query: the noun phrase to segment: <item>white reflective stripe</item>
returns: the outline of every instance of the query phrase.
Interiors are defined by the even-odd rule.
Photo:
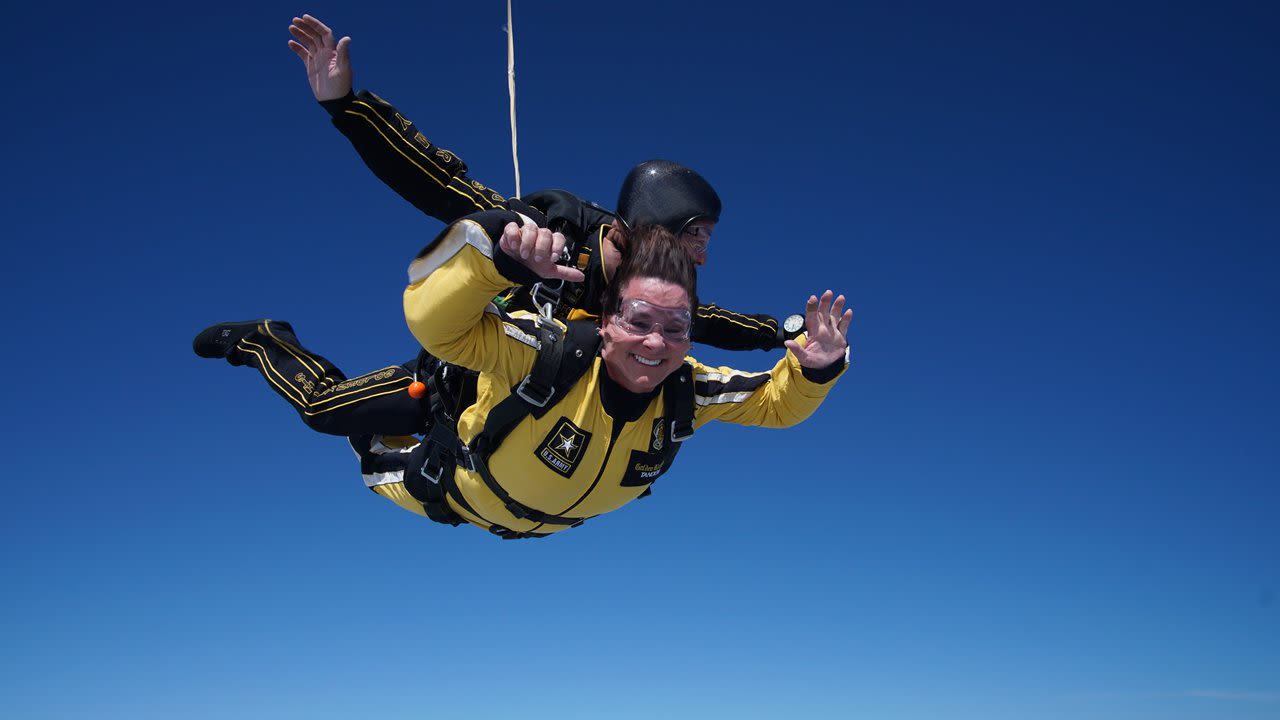
[[[369,474],[361,474],[366,486],[370,488],[377,486],[403,482],[404,469],[394,471]],[[399,454],[405,456],[406,463],[409,455],[418,445],[403,448],[389,447],[382,442],[384,436],[376,435],[370,442],[369,451],[375,455]],[[355,451],[353,446],[353,451],[358,459],[362,459],[361,452]]]
[[[503,327],[506,335],[516,340],[536,349],[539,347],[539,342],[534,336],[530,335],[514,325],[504,322]]]
[[[699,406],[704,406],[717,404],[738,403],[746,401],[753,393],[751,390],[746,392],[726,393],[713,396],[707,396],[695,395],[695,403]]]
[[[464,219],[455,224],[451,230],[426,254],[414,260],[408,268],[409,283],[414,284],[424,279],[460,251],[463,246],[472,245],[486,257],[492,258],[494,247],[492,241],[482,227],[474,221]]]
[[[420,281],[453,256],[465,245],[472,245],[486,257],[492,259],[495,248],[495,244],[480,225],[472,220],[463,219],[457,222],[445,237],[441,238],[438,244],[423,256],[414,260],[408,268],[409,285]],[[520,213],[514,213],[525,223],[533,223],[532,218]]]
[[[402,483],[404,478],[404,470],[393,471],[362,475],[366,486],[370,488],[381,485],[385,485],[398,483]]]
[[[741,391],[727,392],[714,395],[704,395],[695,393],[695,404],[699,406],[733,403],[740,403],[745,401],[760,387],[758,386]],[[756,378],[770,375],[766,372],[748,372],[733,370],[729,372],[721,372],[717,370],[709,370],[702,373],[698,373],[694,375],[695,382],[726,384],[735,378]]]
[[[726,374],[716,371],[710,371],[703,373],[695,374],[694,378],[696,382],[724,382],[734,377],[755,377],[770,374],[766,372],[745,372],[736,370]]]

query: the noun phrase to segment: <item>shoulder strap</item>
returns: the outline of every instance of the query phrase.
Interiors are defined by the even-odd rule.
[[[487,465],[488,458],[517,424],[530,415],[540,417],[559,402],[594,363],[599,340],[596,324],[588,322],[569,323],[567,334],[562,334],[556,324],[539,322],[537,328],[540,344],[538,354],[531,372],[512,391],[510,395],[490,410],[483,429],[472,441],[469,447],[461,448],[467,466],[479,474],[482,480],[512,515],[537,523],[577,526],[588,518],[551,515],[527,506],[512,498],[490,472]],[[524,537],[525,533],[516,533],[511,537]]]
[[[670,469],[678,452],[682,446],[682,442],[693,435],[694,401],[695,392],[691,365],[686,361],[682,366],[668,377],[663,384],[663,397],[666,441],[661,451],[662,457],[663,473]],[[639,497],[643,498],[652,495],[652,483]]]
[[[667,421],[667,434],[672,446],[692,436],[694,429],[693,423],[694,413],[694,386],[691,365],[686,361],[681,367],[669,376],[663,383],[664,407],[664,414]]]
[[[539,340],[538,355],[530,374],[514,387],[511,394],[489,411],[483,430],[471,441],[471,451],[485,459],[496,449],[515,426],[527,416],[540,417],[557,404],[593,364],[599,344],[597,327],[594,322],[576,321],[567,324],[567,333],[562,334],[557,324],[539,322],[537,329]]]

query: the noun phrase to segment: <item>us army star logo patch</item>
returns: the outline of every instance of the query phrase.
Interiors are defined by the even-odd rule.
[[[536,451],[538,458],[548,467],[567,478],[573,474],[592,435],[577,427],[566,418],[562,417],[553,429],[544,439]]]

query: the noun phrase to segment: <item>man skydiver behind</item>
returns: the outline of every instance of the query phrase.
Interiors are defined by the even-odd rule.
[[[508,201],[486,185],[468,177],[466,164],[451,152],[433,144],[391,105],[368,91],[353,92],[353,72],[349,55],[350,37],[337,38],[329,27],[311,15],[293,18],[289,46],[303,61],[313,95],[331,116],[334,126],[347,137],[370,170],[392,189],[423,212],[448,224],[472,212],[505,207]],[[627,224],[661,224],[678,236],[700,266],[706,262],[709,242],[720,216],[721,200],[709,183],[693,170],[666,160],[653,160],[637,166],[623,183],[616,214]],[[561,189],[530,193],[520,200],[544,213],[551,229],[565,234],[571,261],[587,275],[584,284],[567,288],[561,305],[598,315],[598,298],[617,259],[614,243],[619,241],[614,214]],[[693,341],[731,350],[776,349],[800,331],[802,318],[793,315],[786,330],[771,315],[744,315],[711,304],[699,305],[693,329]]]
[[[599,315],[599,299],[617,263],[626,225],[659,224],[676,233],[697,264],[706,262],[709,237],[720,214],[720,199],[710,184],[693,170],[668,161],[650,161],[637,166],[626,177],[619,192],[617,217],[562,190],[531,194],[536,211],[515,200],[509,201],[466,176],[466,166],[454,155],[433,145],[389,106],[369,94],[352,95],[348,37],[336,42],[330,29],[309,15],[293,19],[291,48],[303,59],[314,95],[334,114],[334,123],[350,139],[373,171],[423,212],[448,222],[477,209],[514,206],[529,214],[545,210],[544,224],[570,238],[571,258],[584,275],[583,281],[567,285],[561,304],[574,309],[568,316]],[[307,425],[318,432],[347,436],[416,434],[424,431],[427,416],[422,403],[405,392],[415,380],[416,360],[389,366],[350,379],[330,361],[303,348],[287,322],[256,320],[213,325],[200,333],[192,344],[197,355],[257,367],[273,390],[289,401]],[[712,305],[700,305],[693,324],[693,340],[731,349],[774,348],[799,331],[782,334],[773,318],[735,314]]]
[[[203,358],[224,358],[233,366],[247,365],[257,369],[271,389],[291,404],[305,424],[318,432],[346,436],[406,436],[425,432],[430,413],[420,398],[409,395],[408,389],[418,379],[421,357],[348,379],[334,363],[302,347],[289,323],[266,319],[215,324],[201,331],[193,341],[194,353]],[[570,313],[570,319],[600,316],[600,301],[626,247],[628,232],[623,228],[656,225],[669,229],[687,224],[690,217],[707,217],[697,204],[708,196],[698,192],[709,185],[692,171],[667,174],[653,172],[651,163],[643,163],[625,176],[617,204],[631,215],[622,214],[606,231],[602,262],[589,264],[586,271],[568,266],[563,269],[573,271],[569,287],[586,288],[591,295],[579,293],[576,307],[591,307],[595,311],[584,314]],[[553,224],[535,208],[513,199],[504,210],[517,212],[543,227]],[[687,240],[680,243],[693,261],[697,258]],[[593,283],[587,273],[598,272],[599,283]]]

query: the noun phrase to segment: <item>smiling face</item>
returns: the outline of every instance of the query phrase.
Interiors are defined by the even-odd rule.
[[[631,392],[644,393],[654,389],[673,372],[679,368],[690,345],[687,337],[677,340],[665,338],[663,330],[670,334],[671,329],[660,324],[651,324],[644,335],[633,334],[627,327],[636,328],[634,323],[621,322],[620,310],[604,318],[601,329],[602,344],[601,355],[610,378]],[[688,292],[678,284],[651,277],[635,277],[626,281],[621,294],[623,306],[634,299],[659,308],[688,314],[692,309]]]

